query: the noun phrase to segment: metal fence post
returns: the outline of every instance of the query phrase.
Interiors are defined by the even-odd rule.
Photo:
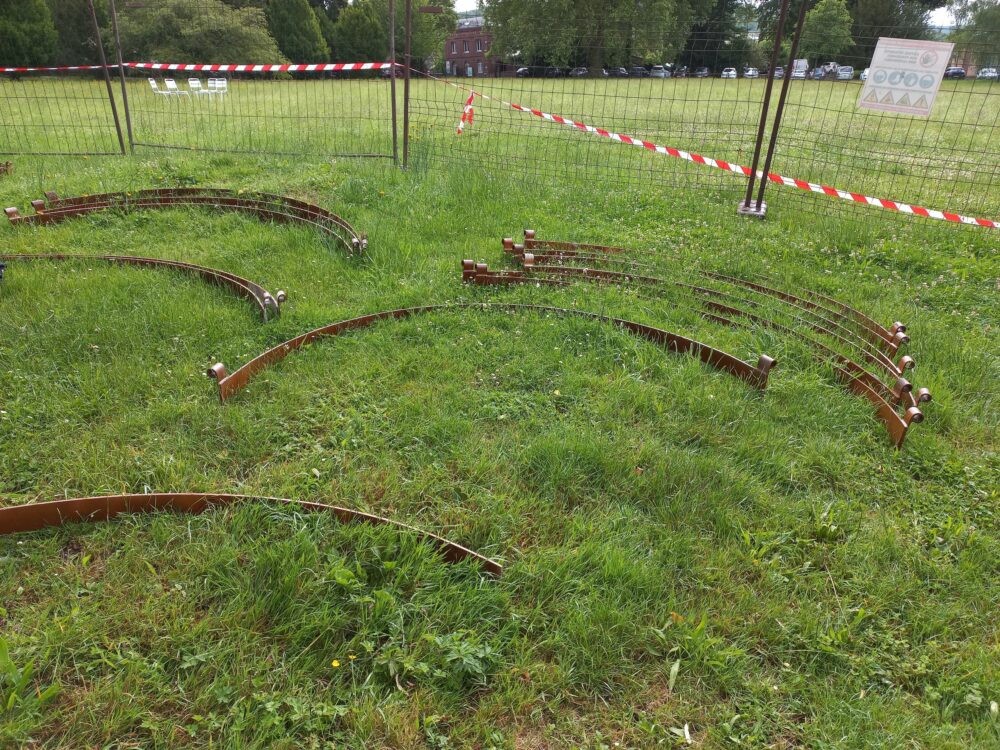
[[[783,80],[770,137],[768,149],[763,168],[763,174],[760,183],[756,203],[756,211],[760,212],[764,203],[763,199],[772,162],[789,86],[806,14],[806,10],[809,4],[808,0],[802,0],[790,49],[788,66]]]
[[[126,83],[125,71],[121,46],[115,0],[109,0],[113,34],[119,71],[119,75],[125,115],[127,133],[130,150],[133,154],[135,150],[135,144],[130,113]]]
[[[766,209],[761,202],[757,203],[755,208],[751,208],[751,202],[767,118],[773,85],[775,68],[777,61],[789,4],[789,0],[782,0],[770,58],[767,82],[761,107],[761,111],[753,158],[745,198],[738,210],[741,215],[763,217]],[[786,71],[783,77],[783,84],[789,77],[792,72]]]
[[[412,0],[405,0],[404,60],[405,65],[404,72],[403,130],[403,150],[402,163],[404,169],[408,166],[409,156],[409,132],[410,88],[412,25]]]
[[[110,106],[122,155],[126,155],[126,149],[109,73],[107,62],[93,0],[87,0],[88,6],[91,16],[98,47],[99,57],[103,72]]]
[[[389,25],[390,29],[389,46],[389,56],[391,64],[390,73],[391,115],[393,160],[395,165],[399,166],[397,116],[396,87],[396,72],[397,68],[396,51],[396,0],[389,0]]]

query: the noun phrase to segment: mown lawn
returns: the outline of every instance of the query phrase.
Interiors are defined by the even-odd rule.
[[[343,215],[371,237],[369,257],[354,260],[310,231],[195,210],[93,217],[35,230],[0,227],[5,252],[139,253],[218,266],[290,294],[280,319],[263,325],[243,301],[181,274],[84,264],[10,263],[0,291],[0,495],[7,504],[116,492],[221,491],[316,500],[375,512],[441,534],[505,563],[503,578],[486,578],[472,565],[445,566],[404,532],[336,525],[328,518],[255,505],[195,517],[147,516],[0,539],[0,745],[7,747],[341,747],[360,748],[865,747],[989,748],[1000,744],[1000,552],[996,236],[896,222],[889,233],[859,221],[737,220],[731,201],[705,193],[534,181],[457,166],[398,172],[373,163],[322,163],[144,152],[133,159],[16,160],[16,174],[0,179],[0,200],[23,208],[46,188],[64,193],[188,184],[265,189],[311,199]],[[499,239],[528,225],[542,235],[654,250],[659,275],[684,274],[694,268],[777,275],[785,284],[830,292],[883,322],[908,323],[914,382],[935,394],[901,452],[893,449],[871,410],[791,342],[766,330],[721,329],[678,304],[601,287],[484,289],[460,285],[459,260],[467,257],[504,267]],[[425,303],[486,300],[573,306],[673,328],[751,360],[764,351],[781,361],[765,392],[597,322],[524,314],[450,312],[393,323],[317,343],[270,369],[224,406],[203,370],[219,359],[233,368],[269,346],[315,326],[375,310]],[[4,651],[19,671],[33,663],[33,675],[17,690]],[[51,685],[59,692],[40,706],[36,695]]]

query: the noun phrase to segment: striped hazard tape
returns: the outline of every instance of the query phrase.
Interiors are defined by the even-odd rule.
[[[316,72],[381,70],[392,67],[395,63],[389,62],[340,63],[308,64],[194,64],[138,62],[124,62],[123,67],[132,69],[193,72]],[[79,66],[35,67],[0,67],[0,73],[59,72],[94,70],[101,70],[105,66],[97,65]],[[108,69],[115,69],[119,65],[108,65]]]
[[[462,132],[464,124],[472,122],[471,113],[471,103],[475,96],[539,118],[627,145],[638,147],[657,153],[749,177],[752,171],[749,167],[654,143],[650,141],[610,131],[557,115],[490,96],[472,89],[464,108],[470,112],[470,116],[467,120],[464,113],[458,132]],[[857,203],[933,219],[997,229],[1000,228],[1000,221],[963,215],[956,213],[926,208],[916,205],[874,197],[768,172],[766,177],[770,182]],[[433,79],[465,91],[465,87],[428,75]],[[764,179],[765,175],[758,170],[757,179]]]

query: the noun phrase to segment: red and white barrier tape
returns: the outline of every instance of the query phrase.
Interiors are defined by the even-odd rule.
[[[460,121],[457,130],[457,134],[461,135],[466,124],[472,124],[474,113],[473,104],[475,96],[474,90],[469,96],[465,103]]]
[[[100,65],[86,65],[82,66],[69,66],[47,67],[0,67],[0,73],[15,73],[38,72],[74,71],[91,70],[100,70],[104,67]],[[112,68],[118,66],[108,66]]]
[[[393,66],[392,62],[341,63],[309,64],[190,64],[170,63],[126,62],[122,65],[127,68],[150,70],[198,72],[303,72],[359,71],[388,69]],[[96,65],[80,66],[36,67],[0,67],[0,73],[57,72],[92,70],[101,70],[104,66]],[[118,65],[108,65],[111,70]]]
[[[344,71],[360,71],[379,70],[391,68],[395,63],[389,62],[342,63],[310,64],[191,64],[169,63],[134,63],[124,63],[125,67],[148,70],[196,72],[317,72]]]
[[[493,97],[472,89],[465,109],[471,109],[471,101],[476,95],[487,101],[494,101],[517,111],[524,112],[539,118],[628,145],[639,147],[661,154],[749,177],[752,170],[748,167],[657,144],[638,138],[609,131],[567,118]],[[968,216],[865,195],[772,173],[765,175],[771,182],[858,203],[923,217],[996,229],[1000,229],[1000,221]],[[431,76],[427,76],[464,91],[465,87]],[[763,172],[757,171],[757,179],[764,179]],[[463,130],[460,123],[459,134]],[[462,123],[466,122],[464,113]]]

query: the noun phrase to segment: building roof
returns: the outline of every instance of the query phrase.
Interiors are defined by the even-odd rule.
[[[462,30],[480,28],[484,26],[484,17],[480,15],[464,18],[460,18],[457,23],[457,29]]]

